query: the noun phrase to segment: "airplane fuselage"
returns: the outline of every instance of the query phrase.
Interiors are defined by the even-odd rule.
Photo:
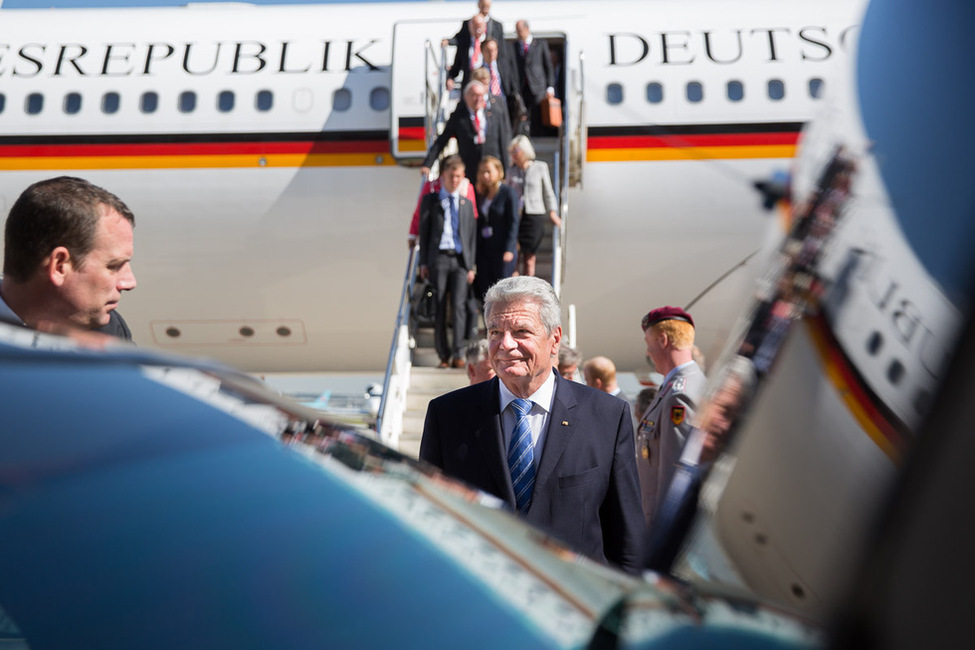
[[[420,181],[416,168],[424,146],[409,117],[422,113],[423,88],[403,85],[406,71],[424,66],[424,42],[393,44],[408,24],[427,23],[426,32],[449,38],[473,9],[451,3],[393,4],[5,11],[0,16],[0,200],[4,213],[28,183],[57,174],[80,175],[117,193],[136,212],[136,289],[120,305],[138,344],[218,358],[248,370],[376,370],[384,366],[407,261],[405,235]],[[565,42],[567,125],[582,182],[567,192],[563,302],[577,306],[577,344],[586,356],[606,354],[623,370],[645,370],[639,319],[651,306],[687,304],[758,249],[769,221],[751,184],[789,166],[801,124],[811,116],[834,60],[845,55],[856,35],[856,8],[840,2],[798,7],[764,0],[729,10],[727,2],[525,2],[495,8],[509,34],[517,18],[529,19],[534,32]],[[752,274],[746,263],[692,306],[704,353],[718,350]]]

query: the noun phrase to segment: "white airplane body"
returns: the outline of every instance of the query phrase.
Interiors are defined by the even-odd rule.
[[[60,174],[80,175],[118,194],[136,212],[136,290],[124,296],[120,308],[140,345],[212,357],[251,371],[378,370],[384,366],[407,261],[405,237],[420,183],[416,167],[423,153],[424,87],[424,42],[452,36],[474,5],[419,3],[306,6],[199,6],[149,9],[5,10],[0,15],[0,197],[3,213],[30,182]],[[516,19],[528,19],[535,33],[565,40],[567,133],[572,140],[572,170],[583,181],[567,192],[563,302],[577,306],[577,344],[585,355],[607,354],[621,370],[646,370],[639,318],[651,306],[692,305],[704,353],[719,349],[753,275],[748,265],[706,290],[760,247],[768,221],[752,184],[788,167],[802,123],[811,117],[834,60],[845,56],[855,39],[858,3],[662,2],[517,2],[494,8],[510,35]]]
[[[965,73],[963,52],[973,23],[970,8],[946,10],[897,1],[871,3],[864,20],[863,44],[855,59],[837,67],[832,94],[804,132],[792,184],[795,222],[813,223],[803,244],[818,247],[818,253],[805,259],[792,232],[765,255],[772,279],[790,278],[794,285],[770,291],[789,298],[798,287],[808,287],[804,314],[785,336],[767,378],[744,415],[727,459],[709,480],[700,520],[677,573],[686,579],[741,585],[815,619],[824,620],[839,608],[863,556],[885,552],[867,545],[885,500],[918,441],[945,403],[936,401],[971,309],[971,210],[975,197],[965,169],[973,138],[967,129],[957,133],[950,128],[964,121],[972,91],[952,92],[943,81]],[[893,33],[916,26],[918,34],[938,34],[938,40],[909,71]],[[891,110],[895,96],[912,99]],[[914,129],[910,143],[901,143],[903,132]],[[726,556],[732,569],[710,559]],[[713,554],[711,539],[718,541],[722,553]],[[725,354],[735,355],[734,338]]]

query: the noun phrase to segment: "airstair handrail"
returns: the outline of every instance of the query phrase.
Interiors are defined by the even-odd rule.
[[[440,49],[439,58],[429,38],[425,43],[425,101],[426,115],[425,124],[430,127],[426,131],[427,148],[431,145],[439,133],[440,125],[446,120],[445,113],[445,102],[448,94],[444,92],[446,81],[446,63],[447,46],[442,42]],[[435,66],[437,71],[437,86],[435,90],[429,82],[431,77],[430,71],[430,65]]]
[[[569,127],[573,116],[569,102],[563,102],[564,113],[563,122],[559,129],[559,150],[555,153],[553,174],[561,224],[553,229],[553,256],[552,283],[557,295],[561,298],[561,287],[566,255],[569,198],[568,194],[571,167],[570,148],[571,132]]]
[[[561,290],[564,254],[564,237],[566,206],[565,186],[562,181],[561,171],[563,158],[561,151],[556,151],[553,160],[553,174],[555,185],[555,192],[558,205],[558,213],[562,221],[562,225],[553,227],[552,240],[552,275],[551,282],[557,296],[561,297]],[[565,139],[560,137],[560,143]],[[560,134],[564,132],[560,127]]]
[[[395,445],[399,434],[390,433],[390,426],[383,426],[387,423],[386,412],[391,401],[397,398],[401,391],[404,402],[399,411],[405,410],[405,387],[393,386],[394,373],[397,369],[398,361],[408,357],[409,323],[412,297],[416,274],[419,246],[415,244],[410,250],[405,276],[403,280],[400,301],[383,383],[383,389],[376,420],[376,430],[381,442]]]

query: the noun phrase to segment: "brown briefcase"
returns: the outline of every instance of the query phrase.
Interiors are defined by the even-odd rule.
[[[546,95],[540,102],[541,115],[543,124],[547,127],[554,128],[561,126],[562,118],[561,103],[559,99],[553,96]]]

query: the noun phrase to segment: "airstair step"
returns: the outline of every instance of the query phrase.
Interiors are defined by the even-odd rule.
[[[411,372],[410,385],[410,393],[422,393],[426,392],[436,395],[468,385],[468,380],[465,369],[449,369],[414,367]]]

